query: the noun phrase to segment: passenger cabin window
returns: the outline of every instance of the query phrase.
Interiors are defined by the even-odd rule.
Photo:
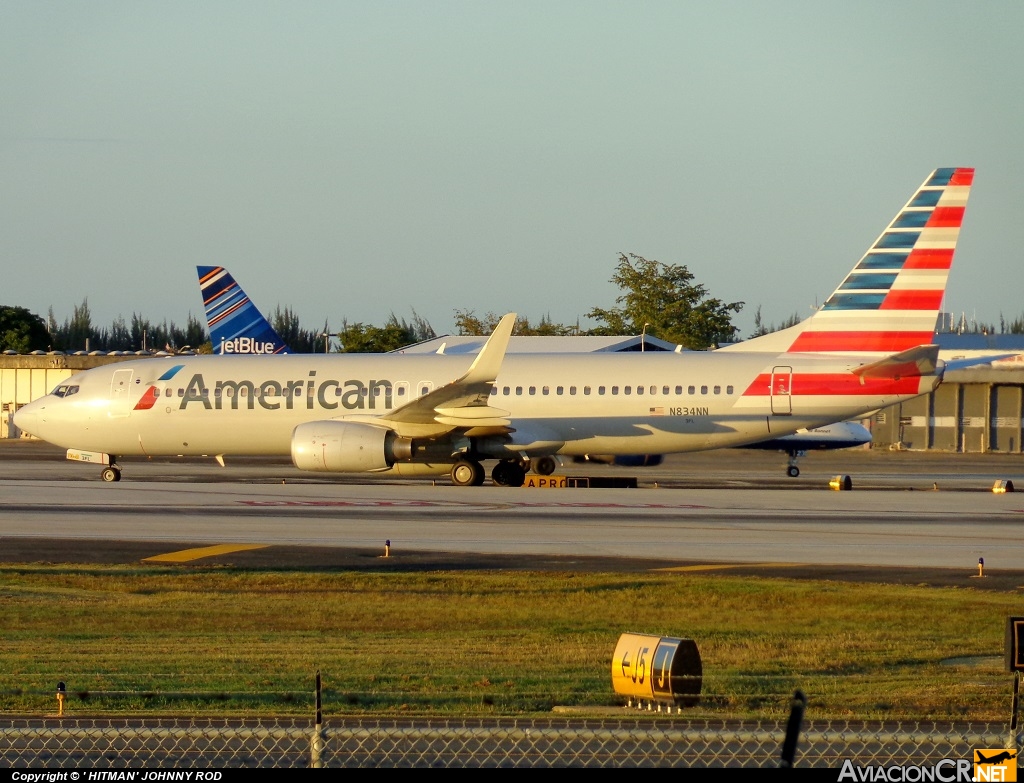
[[[536,393],[536,387],[534,386],[530,386],[529,389],[529,394],[531,395],[535,395]]]
[[[583,394],[586,395],[590,395],[591,393],[591,387],[586,385],[583,389]]]
[[[542,387],[542,394],[545,395],[549,395],[550,393],[550,388],[549,386],[546,386]]]
[[[721,387],[717,385],[713,387],[713,391],[716,396],[717,395],[721,394]]]
[[[734,393],[734,389],[732,385],[728,385],[726,388],[726,392],[728,395],[732,395]]]
[[[675,394],[678,395],[682,395],[683,391],[683,387],[677,385],[675,388]]]
[[[631,393],[631,386],[625,386],[624,389],[624,394],[626,395],[630,395]]]
[[[690,385],[692,386],[688,386],[688,392],[686,392],[690,395],[694,395],[695,393],[695,386]]]
[[[506,396],[510,395],[511,390],[509,386],[504,386],[502,392],[504,396]]]
[[[556,389],[556,394],[559,395],[563,395],[565,389],[561,386],[557,386]]]
[[[617,386],[612,386],[611,389],[611,394],[616,396],[619,392],[619,387]]]
[[[519,386],[517,386],[515,391],[516,395],[522,395],[523,393],[523,387]]]
[[[598,394],[603,396],[606,392],[606,387],[602,386],[598,386]]]
[[[644,387],[639,385],[638,384],[636,391],[638,395],[643,395],[644,393]]]
[[[706,385],[702,385],[701,388],[701,394],[705,396],[708,392],[708,388]]]

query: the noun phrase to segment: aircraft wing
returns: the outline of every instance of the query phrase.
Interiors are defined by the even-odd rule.
[[[468,370],[463,376],[420,397],[377,419],[390,425],[400,434],[423,435],[427,433],[442,433],[461,428],[468,430],[470,435],[498,434],[510,431],[509,412],[489,406],[491,389],[501,367],[516,319],[515,312],[503,316]]]

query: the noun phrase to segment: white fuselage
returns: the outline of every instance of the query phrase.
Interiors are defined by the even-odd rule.
[[[482,437],[476,446],[484,456],[559,454],[661,454],[741,445],[852,417],[931,390],[938,381],[936,376],[880,381],[856,379],[849,371],[865,361],[863,357],[731,352],[643,353],[596,355],[511,354],[505,357],[486,406],[506,413],[511,432],[498,438]],[[62,385],[75,391],[62,397],[51,394],[19,410],[18,425],[27,432],[68,449],[85,449],[117,455],[288,455],[296,426],[312,421],[349,420],[370,422],[462,376],[473,356],[332,354],[261,357],[233,356],[196,356],[130,361],[78,373]]]

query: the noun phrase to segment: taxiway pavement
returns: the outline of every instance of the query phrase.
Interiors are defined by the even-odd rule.
[[[0,445],[0,537],[24,550],[29,540],[45,551],[46,542],[153,542],[155,550],[229,543],[381,552],[389,539],[395,554],[424,553],[634,560],[692,569],[703,563],[770,566],[938,568],[974,575],[980,557],[989,571],[1024,569],[1024,493],[992,494],[992,480],[1006,477],[1024,487],[1020,455],[917,455],[858,452],[809,455],[798,480],[783,477],[784,457],[773,453],[725,452],[670,457],[662,467],[626,471],[643,477],[641,489],[563,489],[455,488],[440,480],[397,481],[309,476],[279,461],[242,460],[224,469],[211,463],[164,461],[125,463],[124,480],[114,485],[100,482],[95,467],[64,462],[56,449]],[[830,491],[828,476],[837,469],[852,477],[854,491]],[[623,469],[566,465],[566,474],[623,473]]]

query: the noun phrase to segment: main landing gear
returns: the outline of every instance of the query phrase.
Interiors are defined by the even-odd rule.
[[[558,463],[554,457],[544,456],[529,461],[512,459],[501,459],[491,470],[491,478],[494,485],[506,487],[521,487],[525,484],[527,469],[539,475],[550,475],[557,469]],[[479,461],[464,456],[452,465],[450,473],[452,483],[456,486],[479,486],[484,482],[485,471]]]
[[[539,475],[550,475],[554,473],[558,466],[557,460],[552,456],[533,457],[530,464],[532,470]]]
[[[492,482],[497,486],[520,487],[525,483],[526,468],[519,462],[514,460],[500,460],[491,471]],[[457,486],[479,486],[483,483],[485,475],[484,469],[478,461],[470,459],[462,459],[453,464],[450,472],[452,483]]]
[[[792,478],[796,478],[800,475],[800,471],[797,465],[797,461],[799,457],[804,456],[805,452],[792,450],[792,451],[787,452],[789,456],[788,465],[786,471],[787,475]]]
[[[494,484],[498,486],[520,487],[524,484],[525,480],[526,471],[523,465],[519,462],[511,460],[503,460],[498,462],[492,470],[491,477]]]
[[[481,464],[475,460],[461,459],[453,464],[450,472],[452,483],[457,486],[478,486],[482,485],[485,475],[484,470]]]

